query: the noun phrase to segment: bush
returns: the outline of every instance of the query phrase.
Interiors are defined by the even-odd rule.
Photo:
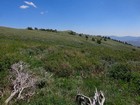
[[[104,41],[107,41],[106,37],[105,39],[104,37]]]
[[[101,39],[98,39],[97,42],[99,44],[101,44]]]
[[[92,38],[92,41],[95,41],[95,38]]]
[[[84,34],[79,34],[79,36],[82,36]]]
[[[33,30],[33,28],[31,27],[27,27],[28,30]]]
[[[40,28],[42,29],[38,29],[41,31],[46,31],[46,29]]]
[[[36,28],[35,26],[34,30],[38,30],[37,26]]]
[[[88,35],[85,36],[86,40],[88,40]]]
[[[55,29],[46,29],[46,31],[51,32],[57,32],[57,30]]]
[[[72,31],[70,31],[69,34],[74,35],[76,35],[76,32]]]
[[[133,47],[132,51],[136,51],[135,47],[134,49]]]
[[[109,77],[113,78],[117,80],[122,80],[123,81],[130,82],[131,78],[132,80],[132,75],[131,71],[127,65],[123,64],[118,64],[114,65],[110,68],[109,73]]]

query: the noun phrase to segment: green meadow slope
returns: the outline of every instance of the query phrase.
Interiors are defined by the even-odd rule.
[[[15,29],[10,28],[0,27],[0,90],[3,90],[3,96],[0,96],[0,103],[3,103],[10,94],[11,90],[9,88],[11,84],[9,80],[9,70],[11,65],[17,62],[21,61],[25,62],[30,65],[30,70],[45,84],[42,88],[37,88],[34,96],[30,98],[30,101],[23,100],[17,101],[13,99],[10,103],[12,105],[76,105],[75,100],[75,95],[79,92],[91,97],[93,96],[95,91],[95,87],[100,90],[104,92],[106,99],[105,105],[140,105],[140,49],[136,47],[117,42],[110,39],[104,40],[102,39],[101,44],[98,44],[96,40],[102,38],[97,36],[89,36],[87,40],[83,34],[82,36],[76,35],[70,35],[68,31],[55,32],[51,32],[35,30]],[[51,75],[51,77],[47,78],[43,75],[44,71]],[[94,37],[95,41],[91,41],[93,37]]]

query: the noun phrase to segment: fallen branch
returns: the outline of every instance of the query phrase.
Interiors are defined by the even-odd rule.
[[[23,62],[18,62],[20,63],[13,64],[11,67],[11,75],[14,75],[15,77],[15,79],[11,79],[12,81],[13,90],[12,91],[10,96],[6,99],[5,104],[7,105],[15,96],[16,98],[17,99],[22,99],[26,96],[22,96],[23,91],[28,88],[34,88],[35,86],[36,79],[34,78],[33,77],[33,76],[26,71],[25,70],[26,64],[25,66]],[[30,91],[26,91],[28,92],[32,93]]]
[[[92,98],[90,98],[82,94],[77,94],[76,99],[76,103],[77,101],[78,105],[104,105],[105,99],[104,95],[102,91],[97,91],[97,89],[94,91],[96,91],[94,97]]]

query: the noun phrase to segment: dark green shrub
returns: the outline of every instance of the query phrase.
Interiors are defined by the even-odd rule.
[[[92,41],[95,41],[95,38],[92,38]]]
[[[136,51],[135,47],[134,49],[133,47],[132,51]]]
[[[51,32],[57,32],[57,30],[55,29],[46,29],[46,31]]]
[[[123,81],[130,82],[131,78],[132,80],[132,75],[131,71],[127,65],[123,64],[118,64],[114,65],[110,68],[109,73],[109,77],[113,78],[117,80],[122,80]]]
[[[74,35],[76,35],[76,32],[72,31],[70,31],[69,34]]]
[[[38,29],[41,31],[46,31],[46,29],[40,28],[42,29]]]
[[[104,37],[104,41],[107,41],[106,37],[105,39]]]
[[[84,34],[79,34],[79,36],[82,36]]]
[[[97,43],[100,44],[101,44],[101,39],[97,39]]]
[[[88,35],[85,36],[86,40],[88,40]]]
[[[33,28],[31,27],[27,27],[28,30],[33,30]]]
[[[112,39],[109,37],[107,37],[107,39]]]
[[[37,26],[36,28],[35,26],[34,30],[38,30]]]

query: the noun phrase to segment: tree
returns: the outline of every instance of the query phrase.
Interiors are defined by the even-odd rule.
[[[46,29],[40,28],[42,29],[38,29],[41,31],[46,31]]]
[[[33,30],[33,28],[31,27],[27,27],[28,30]]]
[[[57,30],[55,29],[46,29],[46,31],[51,32],[57,32]]]
[[[35,26],[34,30],[38,30],[37,26],[36,28]]]
[[[107,39],[112,39],[109,37],[107,37]]]

